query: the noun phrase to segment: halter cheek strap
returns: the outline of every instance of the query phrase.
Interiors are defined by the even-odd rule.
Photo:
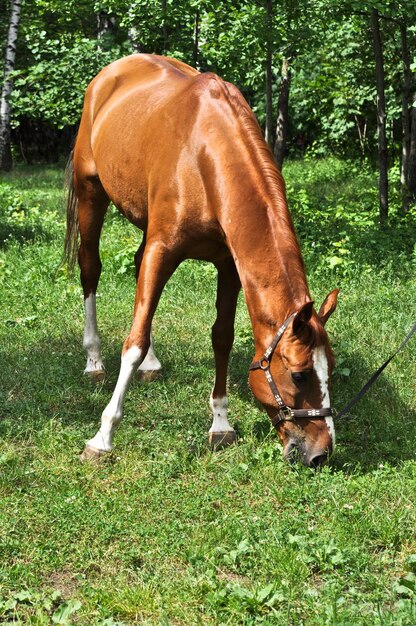
[[[271,422],[275,426],[285,421],[293,421],[297,418],[323,418],[333,416],[335,412],[330,408],[308,409],[293,409],[287,406],[280,395],[279,391],[270,371],[270,365],[273,354],[281,338],[285,331],[296,316],[297,311],[287,318],[278,330],[272,342],[261,359],[257,361],[253,361],[248,369],[255,370],[259,369],[264,371],[266,378],[278,408],[277,414],[271,418]]]

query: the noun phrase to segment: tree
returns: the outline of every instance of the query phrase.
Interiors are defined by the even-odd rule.
[[[136,51],[174,56],[204,71],[212,71],[238,86],[257,116],[280,168],[286,155],[311,148],[317,157],[334,153],[346,158],[361,158],[376,162],[378,151],[377,124],[384,120],[384,154],[396,168],[400,153],[404,211],[416,195],[416,108],[411,106],[412,97],[416,101],[415,69],[416,29],[416,5],[408,0],[334,0],[279,0],[143,0],[65,0],[32,0],[23,4],[15,68],[11,75],[14,81],[13,93],[6,99],[11,109],[12,134],[27,158],[52,155],[51,145],[61,146],[54,138],[62,136],[67,147],[79,118],[85,86],[102,67],[119,57]],[[384,107],[377,93],[374,69],[376,54],[371,42],[376,42],[379,37],[377,72],[380,76],[379,59],[383,60],[384,84]],[[387,201],[387,165],[385,161],[381,191]],[[6,24],[0,23],[0,38],[6,43]],[[386,218],[388,206],[384,203],[381,209],[382,220]],[[11,6],[13,0],[0,0],[0,7]]]
[[[21,0],[11,0],[10,18],[4,61],[3,83],[0,102],[0,170],[7,171],[11,170],[12,166],[12,159],[10,135],[11,133],[11,111],[9,99],[13,88],[13,84],[12,73],[15,67],[16,51],[20,16]]]
[[[416,202],[416,91],[413,95],[413,103],[411,114],[411,132],[409,153],[408,168],[408,177],[407,182],[409,191],[413,197],[413,201]]]
[[[386,125],[386,111],[383,55],[379,24],[379,14],[377,9],[372,9],[371,19],[374,47],[377,96],[377,119],[378,141],[379,167],[379,188],[380,210],[380,222],[386,222],[388,215],[388,165],[387,148]]]
[[[273,73],[273,4],[272,0],[266,0],[266,27],[265,31],[266,45],[266,57],[265,61],[266,83],[266,113],[265,134],[265,138],[270,147],[273,148],[273,95],[272,91]]]
[[[276,129],[276,138],[274,148],[274,154],[278,167],[282,169],[284,157],[285,157],[289,120],[289,97],[291,76],[290,73],[289,60],[286,56],[282,61],[281,81],[278,104],[277,122]]]

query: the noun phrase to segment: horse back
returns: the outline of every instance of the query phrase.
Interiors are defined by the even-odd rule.
[[[250,182],[253,173],[244,177],[244,169],[252,171],[247,166],[254,153],[245,146],[255,135],[254,140],[262,142],[261,133],[247,104],[237,89],[212,74],[202,74],[179,61],[153,55],[134,55],[115,62],[100,72],[90,85],[86,94],[81,124],[74,157],[76,166],[98,177],[108,196],[128,219],[144,230],[151,224],[159,232],[173,232],[193,226],[191,236],[197,239],[207,238],[220,239],[224,236],[219,225],[218,210],[225,199],[244,192],[244,185],[249,185],[251,194],[255,185]],[[249,119],[249,133],[242,122],[244,117]],[[233,197],[234,204],[238,204],[241,199]],[[230,191],[223,190],[226,183]],[[218,190],[222,187],[221,199]]]

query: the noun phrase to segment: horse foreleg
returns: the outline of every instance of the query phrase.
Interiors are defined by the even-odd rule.
[[[217,310],[217,317],[212,329],[212,344],[214,352],[216,372],[215,381],[210,400],[210,405],[213,412],[213,421],[209,433],[209,441],[211,446],[216,449],[234,443],[236,439],[236,433],[229,423],[227,413],[227,401],[226,390],[227,374],[229,357],[234,338],[234,324],[238,295],[241,285],[233,259],[228,259],[223,264],[217,267],[218,273],[216,306]]]
[[[112,442],[115,429],[122,417],[124,400],[129,384],[134,373],[148,352],[151,340],[150,336],[151,322],[164,286],[175,269],[177,264],[172,254],[162,242],[147,242],[136,288],[136,295],[133,322],[130,333],[123,345],[120,370],[116,386],[110,401],[102,413],[100,429],[92,439],[87,442],[82,459],[98,456],[104,452],[109,452],[112,448]]]

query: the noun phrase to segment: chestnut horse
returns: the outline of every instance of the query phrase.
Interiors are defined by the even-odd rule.
[[[111,399],[102,414],[100,431],[86,444],[83,459],[111,451],[114,429],[121,419],[126,391],[136,369],[149,374],[162,368],[152,349],[151,324],[162,290],[181,261],[191,258],[211,261],[218,270],[217,317],[211,332],[216,372],[210,403],[214,415],[209,438],[213,446],[234,442],[236,435],[227,418],[226,381],[238,293],[242,285],[253,330],[256,362],[250,368],[249,383],[256,398],[263,404],[278,432],[286,457],[295,453],[306,466],[317,467],[329,457],[336,443],[329,399],[329,380],[334,362],[324,325],[336,306],[338,289],[328,295],[317,314],[310,299],[302,258],[287,205],[284,182],[250,108],[236,87],[211,73],[203,74],[177,60],[139,53],[117,61],[102,70],[90,84],[86,92],[80,126],[70,168],[72,172],[67,213],[66,257],[74,262],[77,251],[85,302],[84,348],[87,354],[86,374],[99,377],[104,371],[96,320],[96,292],[100,274],[99,239],[106,210],[110,201],[145,234],[135,257],[137,282],[132,328],[123,345],[119,377]]]

